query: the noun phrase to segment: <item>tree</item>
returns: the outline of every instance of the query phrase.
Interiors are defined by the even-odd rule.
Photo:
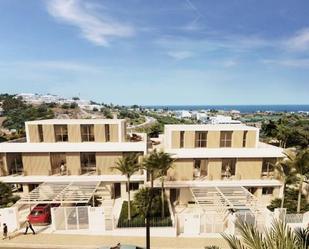
[[[293,166],[293,156],[291,155],[292,154],[287,152],[285,155],[286,157],[279,161],[274,165],[275,171],[276,169],[283,181],[283,194],[280,207],[282,208],[284,207],[284,203],[285,195],[286,185],[292,183],[292,182],[295,177],[295,169]]]
[[[279,221],[273,221],[272,227],[268,229],[262,233],[257,230],[255,226],[237,221],[236,225],[240,232],[240,238],[233,235],[222,234],[223,238],[227,241],[231,249],[307,249],[309,245],[309,230],[307,229],[299,228],[293,231],[291,228],[284,223]]]
[[[130,179],[132,175],[140,169],[140,166],[138,162],[138,154],[134,153],[130,153],[122,158],[117,162],[117,166],[116,166],[112,168],[118,170],[122,173],[121,174],[126,176],[127,178],[127,182],[128,200],[128,220],[131,220],[131,211],[130,192]]]
[[[150,220],[151,216],[152,204],[154,197],[154,190],[151,186],[150,188],[146,188],[140,189],[138,193],[135,196],[135,201],[136,207],[139,211],[145,218],[146,234],[146,249],[150,249]]]
[[[10,186],[2,182],[0,182],[0,205],[1,209],[3,207],[11,206],[20,198],[16,196],[13,196],[12,191]]]
[[[294,167],[298,176],[298,185],[299,183],[298,192],[298,196],[297,213],[300,213],[301,202],[302,188],[302,187],[305,177],[307,177],[309,173],[309,149],[305,149],[307,150],[301,150],[293,154],[293,156],[291,157],[293,164]]]
[[[164,206],[165,200],[165,199],[164,180],[168,170],[171,168],[172,168],[174,160],[171,158],[170,154],[166,153],[162,151],[158,152],[155,151],[153,160],[157,160],[156,161],[158,165],[158,176],[160,177],[161,181],[161,198],[162,206],[161,217],[164,218],[165,216],[164,212],[165,208]]]

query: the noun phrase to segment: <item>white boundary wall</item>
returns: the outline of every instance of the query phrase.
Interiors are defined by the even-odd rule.
[[[19,226],[18,215],[18,211],[17,207],[11,207],[9,208],[4,208],[0,209],[0,225],[1,233],[3,230],[3,224],[6,223],[8,228],[8,232],[12,232],[19,229],[20,225]]]

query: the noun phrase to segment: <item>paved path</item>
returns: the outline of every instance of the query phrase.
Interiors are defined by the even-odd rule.
[[[144,116],[146,121],[144,123],[136,125],[129,126],[126,128],[130,131],[133,130],[137,128],[140,128],[148,126],[155,123],[157,120],[155,118],[148,116]]]
[[[53,234],[43,234],[31,235],[33,234],[24,235],[18,234],[16,237],[10,240],[0,240],[0,248],[37,248],[44,249],[42,248],[59,249],[70,248],[79,249],[77,248],[86,249],[94,249],[100,246],[113,246],[120,242],[122,244],[134,244],[140,246],[145,246],[145,241],[144,237],[134,237],[112,236],[99,236],[75,235]],[[220,246],[221,249],[228,249],[226,242],[220,238],[185,238],[181,237],[175,238],[162,238],[156,237],[151,239],[151,249],[204,249],[205,246],[215,245]]]

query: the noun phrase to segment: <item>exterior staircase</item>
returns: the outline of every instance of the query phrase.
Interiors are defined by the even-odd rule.
[[[111,193],[109,189],[105,186],[104,185],[100,185],[97,189],[96,193],[94,194],[97,196],[97,200],[101,202],[101,206],[102,206],[104,210],[105,220],[105,229],[106,231],[110,231],[113,230],[113,211],[114,201],[111,197]]]

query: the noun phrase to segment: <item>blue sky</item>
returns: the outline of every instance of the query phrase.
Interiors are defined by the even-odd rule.
[[[83,98],[109,103],[126,104],[309,104],[309,0],[303,0],[144,0],[27,0],[0,0],[0,80],[1,92],[16,93],[20,92],[51,93],[69,97],[79,95]]]

